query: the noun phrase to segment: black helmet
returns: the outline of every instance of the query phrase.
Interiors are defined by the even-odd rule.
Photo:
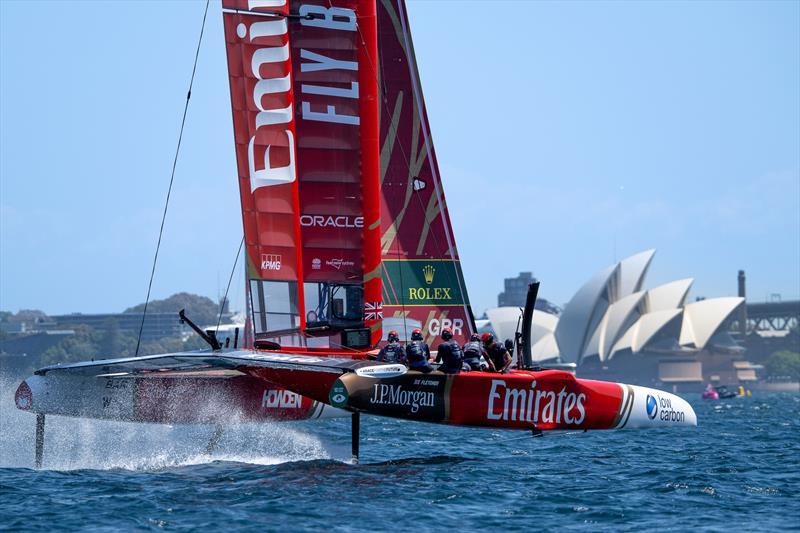
[[[452,339],[453,335],[451,329],[449,328],[443,328],[441,334],[442,338],[446,341]]]
[[[507,339],[504,341],[504,345],[507,351],[512,352],[514,347],[514,343],[511,339]]]
[[[414,329],[411,334],[411,339],[414,340],[423,340],[423,337],[420,329]]]
[[[480,336],[476,333],[473,333],[470,338],[470,341],[478,341],[480,340]]]
[[[399,341],[399,336],[397,332],[398,331],[390,330],[387,337],[388,342],[395,342]]]

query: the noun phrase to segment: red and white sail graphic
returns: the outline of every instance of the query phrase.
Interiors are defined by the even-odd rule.
[[[286,18],[257,16],[245,13],[226,13],[224,18],[236,149],[249,269],[253,274],[262,279],[295,280],[300,279],[298,200],[296,161],[296,133],[288,27]],[[270,6],[270,11],[288,13],[288,6],[279,6],[280,2],[259,2]],[[247,2],[225,1],[224,7],[247,9]]]
[[[378,107],[377,90],[377,36],[374,0],[295,1],[283,0],[223,0],[223,7],[236,147],[247,254],[248,288],[255,334],[272,333],[285,345],[303,345],[306,327],[323,323],[322,314],[349,325],[364,321],[363,302],[381,301]],[[366,320],[376,340],[380,338],[380,320]]]

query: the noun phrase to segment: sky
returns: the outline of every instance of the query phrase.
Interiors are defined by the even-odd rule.
[[[735,295],[737,270],[747,271],[749,300],[800,299],[800,2],[491,2],[409,1],[410,23],[436,151],[470,298],[477,313],[496,305],[503,279],[528,270],[541,280],[540,296],[563,305],[593,273],[627,256],[651,248],[657,249],[645,287],[687,277],[696,279],[690,298]],[[0,310],[41,309],[49,313],[115,312],[144,301],[204,6],[203,2],[18,2],[0,1]],[[224,291],[242,234],[220,4],[211,2],[153,288],[153,299],[184,291],[216,297]],[[245,286],[239,269],[229,294],[234,308],[241,308]]]

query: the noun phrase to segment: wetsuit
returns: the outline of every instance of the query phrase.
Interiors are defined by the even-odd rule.
[[[457,374],[461,371],[463,360],[463,353],[460,345],[451,339],[442,343],[438,347],[438,351],[437,362],[442,361],[439,370],[446,373]]]
[[[403,346],[396,342],[391,342],[381,349],[378,355],[377,360],[381,362],[398,363],[406,364],[406,354]]]
[[[497,342],[493,342],[487,349],[488,354],[494,366],[496,371],[500,372],[506,366],[507,362],[505,356],[509,354],[505,347],[501,344]]]
[[[429,365],[430,351],[428,345],[420,340],[413,340],[406,345],[406,356],[409,368],[413,370],[417,370],[426,373],[430,372],[434,369]]]
[[[481,355],[485,356],[486,353],[481,342],[477,340],[465,343],[463,350],[464,362],[474,371],[481,371]]]

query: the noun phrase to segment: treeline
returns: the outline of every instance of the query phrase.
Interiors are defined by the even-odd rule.
[[[113,319],[111,326],[104,331],[98,332],[87,326],[79,326],[74,329],[75,334],[68,337],[42,352],[40,361],[44,366],[61,362],[73,362],[94,359],[129,357],[136,355],[137,337],[132,335],[121,332]],[[142,341],[139,347],[138,356],[208,348],[207,344],[193,333],[184,341],[181,336],[169,337],[163,337],[156,340]]]
[[[111,325],[104,331],[97,331],[88,326],[81,325],[73,328],[74,334],[66,336],[55,344],[40,350],[35,348],[27,350],[24,356],[17,354],[2,354],[4,371],[28,374],[39,368],[60,363],[67,363],[97,359],[129,357],[136,355],[137,336],[121,332],[113,320]],[[154,340],[143,341],[139,347],[139,356],[209,348],[207,344],[192,332],[185,340],[181,336],[165,337]]]
[[[15,314],[0,311],[0,323],[15,319],[27,322],[29,333],[11,334],[0,332],[0,371],[14,373],[29,373],[44,366],[96,359],[131,357],[137,354],[137,335],[128,330],[121,330],[116,319],[110,318],[95,329],[88,325],[71,325],[67,328],[75,333],[70,335],[43,335],[37,333],[39,321],[49,320],[44,312],[36,310],[25,310]],[[209,298],[188,293],[178,293],[162,300],[155,300],[149,303],[147,309],[148,314],[159,312],[177,312],[184,308],[191,319],[202,326],[216,324],[221,306]],[[194,333],[187,330],[186,334],[143,340],[138,351],[139,356],[208,348],[207,344]],[[124,313],[141,313],[144,308],[144,303],[126,309]],[[226,304],[224,312],[228,311]]]
[[[150,301],[147,307],[147,313],[166,312],[172,312],[176,313],[182,309],[185,309],[187,314],[195,323],[203,325],[212,324],[216,324],[221,307],[210,298],[189,293],[181,292],[173,295],[165,299]],[[125,309],[124,313],[141,313],[144,309],[144,303]],[[223,313],[228,311],[227,304],[223,307]]]
[[[764,363],[766,376],[775,379],[787,379],[793,381],[800,381],[800,353],[786,350],[782,350],[774,353],[768,357]]]

